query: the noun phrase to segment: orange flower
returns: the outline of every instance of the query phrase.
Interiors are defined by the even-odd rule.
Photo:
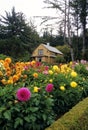
[[[18,75],[13,75],[13,82],[19,81],[17,80],[19,79]]]
[[[10,67],[9,66],[8,62],[4,62],[4,67],[6,68]]]
[[[38,73],[33,73],[33,77],[36,78],[38,78]]]
[[[3,74],[0,70],[0,76],[3,76]]]
[[[18,76],[18,80],[21,76],[21,72],[19,72],[15,74]]]
[[[5,86],[7,83],[8,82],[4,79],[2,79],[1,81]]]
[[[6,61],[9,65],[11,62],[11,58],[7,57],[9,58],[5,58],[5,63]]]
[[[36,61],[31,61],[31,65],[34,66],[36,63]]]

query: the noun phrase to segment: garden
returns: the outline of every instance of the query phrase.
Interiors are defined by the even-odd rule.
[[[43,130],[49,126],[55,121],[59,118],[65,113],[67,112],[80,101],[81,101],[85,98],[88,97],[88,65],[87,61],[83,60],[75,62],[66,63],[62,64],[48,65],[44,63],[34,61],[22,62],[23,61],[14,62],[10,57],[6,57],[4,60],[0,59],[0,129],[3,130]]]

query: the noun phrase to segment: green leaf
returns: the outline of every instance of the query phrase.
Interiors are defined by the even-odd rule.
[[[10,110],[6,110],[8,111],[4,112],[4,114],[3,114],[6,119],[11,120],[11,114]]]
[[[14,124],[14,128],[16,128],[20,125],[23,125],[23,120],[22,119],[18,117],[18,119],[17,117]]]
[[[30,110],[31,112],[35,112],[38,111],[39,108],[37,107],[31,107]]]
[[[30,118],[27,116],[28,117],[24,117],[25,121],[30,122]]]
[[[43,117],[44,122],[45,121],[47,117],[45,114],[43,116],[42,114]]]
[[[4,111],[5,109],[6,111],[6,107],[0,107],[0,113]]]

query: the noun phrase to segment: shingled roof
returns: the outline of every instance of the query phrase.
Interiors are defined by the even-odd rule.
[[[63,53],[56,48],[49,45],[49,42],[47,45],[43,44],[44,48],[45,47],[50,51],[55,53],[60,54],[62,55]]]

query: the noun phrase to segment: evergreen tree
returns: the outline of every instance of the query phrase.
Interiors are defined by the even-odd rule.
[[[2,16],[1,15],[0,24],[0,46],[3,46],[0,48],[0,53],[5,53],[3,54],[14,56],[12,57],[17,57],[17,53],[19,57],[19,55],[23,55],[26,51],[29,52],[30,55],[33,49],[33,47],[37,46],[37,43],[38,42],[39,42],[39,36],[35,29],[33,27],[29,26],[29,23],[27,23],[25,17],[23,13],[21,12],[16,13],[15,10],[15,9],[13,6],[11,13],[10,12],[6,12],[6,17]],[[2,48],[4,49],[2,50],[1,48]],[[38,41],[37,42],[36,42],[34,41]]]
[[[72,0],[71,3],[72,7],[74,10],[74,17],[78,18],[77,19],[76,22],[78,25],[78,20],[80,20],[81,26],[82,28],[83,40],[82,55],[82,59],[83,58],[85,57],[86,47],[86,39],[85,41],[86,33],[86,27],[87,23],[88,9],[88,0]]]

